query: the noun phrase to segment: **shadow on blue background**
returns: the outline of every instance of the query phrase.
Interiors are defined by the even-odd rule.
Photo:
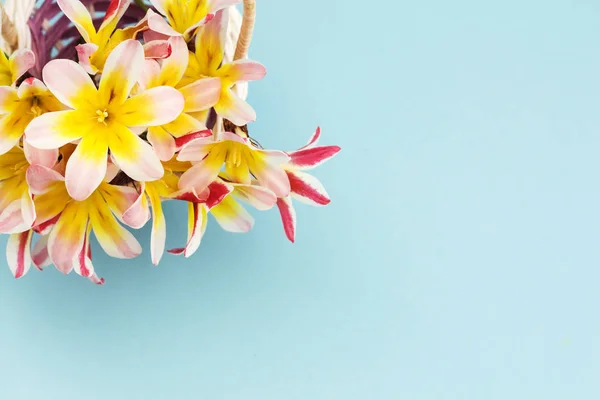
[[[251,86],[251,101],[260,116],[250,131],[267,147],[291,150],[303,145],[318,124],[323,128],[323,143],[343,146],[339,156],[315,172],[334,200],[325,210],[298,206],[299,228],[297,244],[287,244],[276,211],[257,214],[256,230],[245,236],[224,233],[212,220],[200,252],[189,260],[167,256],[159,268],[151,267],[147,252],[135,261],[107,259],[95,246],[95,265],[108,284],[98,288],[74,276],[64,277],[52,269],[15,282],[7,268],[0,268],[0,399],[499,399],[594,399],[600,397],[599,292],[600,191],[598,187],[600,136],[600,24],[600,4],[592,2],[517,1],[489,4],[474,1],[366,2],[308,0],[303,2],[261,1],[252,57],[268,65],[268,78]],[[171,202],[168,207],[169,248],[183,244],[186,207]],[[150,232],[144,228],[137,236],[147,250]]]

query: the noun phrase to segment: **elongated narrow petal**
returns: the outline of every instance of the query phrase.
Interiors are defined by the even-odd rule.
[[[51,260],[59,271],[65,274],[71,273],[73,267],[73,259],[82,247],[87,229],[88,221],[88,214],[86,208],[74,202],[67,205],[58,221],[50,233],[48,241],[48,249]]]
[[[91,63],[91,57],[95,54],[99,47],[95,44],[91,43],[86,43],[84,44],[78,45],[75,47],[78,57],[79,65],[89,74],[94,75],[99,72],[98,68]]]
[[[113,31],[124,14],[129,6],[131,0],[111,0],[106,12],[103,22],[99,30],[102,31],[106,30],[109,31]]]
[[[282,165],[289,161],[289,156],[282,152],[278,151],[259,151],[257,150],[253,152],[254,156],[254,165],[251,166],[251,171],[255,176],[261,185],[273,191],[277,197],[286,197],[290,192],[290,183],[285,171],[282,167]]]
[[[141,254],[142,249],[139,243],[130,232],[120,225],[115,218],[106,204],[100,198],[94,200],[94,207],[90,207],[90,221],[92,225],[94,233],[103,250],[110,256],[115,258],[126,259],[134,258]]]
[[[152,208],[153,219],[151,237],[151,257],[153,265],[158,265],[164,253],[166,242],[166,223],[162,207],[161,199],[157,191],[151,186],[150,186],[147,191]]]
[[[311,137],[307,143],[306,145],[299,149],[299,150],[303,150],[317,145],[319,141],[321,134],[321,129],[322,128],[318,127],[315,132]]]
[[[27,125],[22,115],[16,113],[12,113],[7,115],[0,117],[0,155],[7,153],[10,150],[18,144],[23,134],[24,129]]]
[[[118,117],[119,121],[127,126],[157,126],[166,124],[173,121],[180,115],[184,108],[184,97],[180,92],[170,87],[162,86],[147,90],[138,95],[127,100],[120,109]]]
[[[78,0],[57,0],[58,5],[66,16],[70,19],[86,42],[94,42],[96,35],[96,30],[93,24],[92,19],[86,7]]]
[[[183,113],[173,121],[167,124],[162,126],[163,128],[176,138],[182,137],[194,132],[198,132],[206,129],[205,124],[199,121],[190,115],[191,114]],[[175,147],[178,148],[177,143],[174,143]]]
[[[33,195],[40,195],[45,193],[50,190],[52,185],[56,182],[64,180],[63,176],[51,169],[42,165],[31,165],[26,172],[26,181]]]
[[[172,28],[166,20],[161,16],[153,12],[149,9],[147,13],[147,20],[149,28],[153,31],[163,35],[170,36],[168,37],[175,36],[182,36],[182,33],[178,32]],[[162,11],[158,10],[162,13]]]
[[[6,252],[8,265],[15,278],[21,278],[28,272],[31,266],[31,240],[33,233],[32,229],[24,232],[10,235],[7,244]]]
[[[232,196],[228,196],[219,204],[210,210],[211,213],[222,228],[228,232],[239,233],[246,233],[250,231],[254,224],[254,219]]]
[[[40,236],[38,240],[34,246],[31,255],[33,264],[37,269],[41,271],[45,267],[49,266],[52,262],[49,255],[48,250],[48,243],[49,235]]]
[[[164,173],[163,167],[158,157],[150,145],[128,129],[122,126],[115,126],[109,138],[109,146],[113,160],[128,176],[137,181],[152,181],[160,179]]]
[[[185,97],[185,103],[184,112],[195,112],[207,110],[215,105],[219,100],[221,93],[221,81],[217,78],[204,78],[196,81],[178,90]]]
[[[233,193],[234,197],[238,198],[251,205],[257,209],[263,211],[269,210],[275,206],[277,202],[277,197],[271,190],[255,185],[248,185],[234,184],[235,189]]]
[[[124,215],[136,202],[140,198],[140,193],[136,189],[132,187],[112,185],[103,183],[100,187],[99,190],[102,196],[115,216],[122,222],[124,222]]]
[[[231,193],[235,190],[233,185],[225,182],[221,179],[217,179],[208,186],[209,195],[204,202],[209,210],[210,210],[219,204]]]
[[[72,155],[67,164],[66,173],[66,186],[69,193],[72,198],[78,201],[86,200],[98,187],[102,182],[106,174],[107,166],[108,144],[104,135],[87,135],[81,141]]]
[[[15,82],[22,76],[31,68],[35,65],[35,55],[31,50],[27,49],[21,49],[14,52],[11,56],[9,62],[12,78],[12,82]]]
[[[21,199],[17,199],[9,204],[5,209],[0,212],[0,233],[9,234],[18,233],[22,232],[31,228],[31,224],[26,223],[23,218],[22,208],[22,204]]]
[[[144,59],[144,66],[138,82],[140,89],[137,93],[148,89],[154,87],[159,86],[159,80],[161,68],[159,63],[155,60],[151,59]]]
[[[287,171],[287,173],[291,186],[292,197],[307,204],[315,206],[323,206],[327,205],[331,202],[330,198],[325,189],[319,180],[313,176],[299,171]]]
[[[21,197],[21,212],[23,220],[23,224],[31,228],[36,220],[36,212],[34,202],[31,194],[28,190],[24,190]]]
[[[58,59],[48,62],[44,68],[42,73],[44,82],[48,88],[60,102],[74,109],[93,109],[97,101],[97,90],[92,80],[86,71],[79,65],[73,61],[64,59]]]
[[[289,164],[296,169],[312,169],[326,162],[340,152],[341,148],[337,146],[315,146],[290,153],[291,160]]]
[[[165,16],[167,15],[166,10],[169,6],[169,2],[172,0],[150,0],[150,2],[158,12]]]
[[[196,43],[196,54],[198,61],[201,65],[202,69],[208,71],[216,71],[222,63],[224,55],[224,48],[227,32],[227,27],[229,19],[229,10],[220,10],[215,15],[212,21],[208,24],[202,26],[197,30]]]
[[[19,101],[19,97],[17,93],[17,89],[10,86],[0,86],[0,114],[7,114],[12,112],[17,106]]]
[[[125,102],[142,71],[144,64],[144,51],[141,43],[136,40],[125,40],[118,45],[109,55],[104,67],[102,76],[99,87],[99,98],[100,104],[109,104],[120,105]]]
[[[89,121],[82,120],[80,112],[75,111],[61,111],[44,114],[36,118],[29,124],[25,130],[25,136],[29,144],[39,149],[54,149],[59,148],[70,142],[79,139],[87,133],[91,128]]]
[[[291,197],[286,197],[277,199],[277,205],[279,209],[285,233],[288,239],[293,243],[295,242],[296,226],[296,213],[292,203]]]
[[[58,161],[59,153],[59,149],[44,150],[38,149],[32,146],[26,141],[24,141],[23,146],[24,151],[26,159],[32,165],[39,165],[50,168],[54,167]]]
[[[180,161],[200,161],[204,159],[212,149],[215,143],[212,137],[212,131],[208,130],[189,134],[177,139],[176,144],[180,151],[177,158]]]
[[[242,126],[247,124],[256,120],[256,113],[252,107],[245,101],[241,99],[230,89],[225,89],[221,91],[220,99],[214,108],[217,114],[238,126]]]
[[[91,277],[94,273],[94,269],[93,265],[87,255],[90,244],[89,243],[89,239],[91,230],[91,226],[89,223],[84,237],[81,249],[77,252],[72,261],[75,272],[79,275],[83,277]]]
[[[147,196],[145,192],[145,184],[143,183],[140,189],[140,193],[138,197],[134,203],[127,209],[123,215],[123,222],[132,228],[136,229],[140,229],[147,223],[150,218],[150,210],[148,201]]]
[[[170,56],[163,61],[160,76],[159,85],[175,87],[180,82],[183,77],[189,61],[189,51],[186,43],[183,37],[175,36],[177,37],[172,37],[168,40],[171,50]]]
[[[103,278],[101,278],[95,273],[88,277],[88,278],[93,284],[100,285],[100,286],[105,284],[105,279]],[[90,260],[91,262],[91,259]]]
[[[179,182],[179,188],[182,189],[194,188],[198,193],[204,190],[211,183],[216,179],[225,159],[226,153],[225,149],[222,151],[214,150],[205,158],[182,175]]]
[[[265,66],[255,61],[247,60],[238,60],[225,65],[218,71],[220,77],[230,84],[232,83],[254,81],[259,80],[264,78],[267,72]]]

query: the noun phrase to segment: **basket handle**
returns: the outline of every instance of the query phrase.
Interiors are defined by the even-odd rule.
[[[234,61],[247,57],[254,30],[256,15],[256,0],[244,0],[243,20],[239,37],[234,57]]]
[[[10,48],[11,51],[18,47],[18,35],[15,27],[13,23],[10,19],[6,12],[4,7],[3,2],[0,2],[1,33],[4,39]]]

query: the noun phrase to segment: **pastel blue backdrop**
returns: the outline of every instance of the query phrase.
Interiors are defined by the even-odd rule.
[[[258,214],[255,231],[245,236],[223,233],[212,220],[200,252],[190,260],[167,256],[159,268],[151,267],[147,252],[135,261],[118,261],[107,258],[95,247],[95,265],[108,284],[98,288],[75,276],[65,277],[50,269],[15,282],[3,260],[0,269],[0,399],[52,400],[91,399],[487,399],[600,399],[600,252],[600,112],[600,3],[591,1],[382,1],[372,4],[351,0],[264,1],[258,3],[258,24],[251,55],[268,66],[268,78],[251,86],[251,101],[260,116],[250,131],[268,147],[292,150],[304,144],[318,124],[323,128],[323,143],[342,145],[342,154],[315,172],[333,197],[332,205],[323,209],[298,206],[299,228],[295,246],[285,240],[276,211]],[[171,203],[167,208],[170,248],[184,241],[185,206]],[[147,249],[150,231],[144,228],[137,235]]]

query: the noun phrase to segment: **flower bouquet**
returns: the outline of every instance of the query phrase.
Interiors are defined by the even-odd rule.
[[[249,133],[247,124],[257,119],[254,109],[246,102],[247,82],[262,79],[266,73],[264,65],[246,58],[255,21],[255,0],[245,0],[243,18],[235,6],[240,0],[27,0],[7,0],[0,8],[2,15],[2,34],[0,58],[0,233],[10,234],[6,251],[9,268],[17,279],[25,275],[32,265],[39,269],[52,264],[65,275],[73,271],[97,284],[104,283],[93,267],[89,236],[93,232],[102,249],[111,257],[127,259],[139,256],[143,249],[127,227],[137,230],[151,221],[150,261],[157,266],[164,253],[167,229],[161,202],[171,200],[188,204],[188,242],[168,252],[189,257],[199,248],[210,213],[222,228],[231,232],[248,232],[255,222],[241,202],[260,210],[279,209],[287,237],[294,242],[296,221],[292,198],[322,207],[331,201],[320,182],[306,172],[339,153],[339,146],[319,146],[320,130],[299,150],[288,152],[264,149]]]

